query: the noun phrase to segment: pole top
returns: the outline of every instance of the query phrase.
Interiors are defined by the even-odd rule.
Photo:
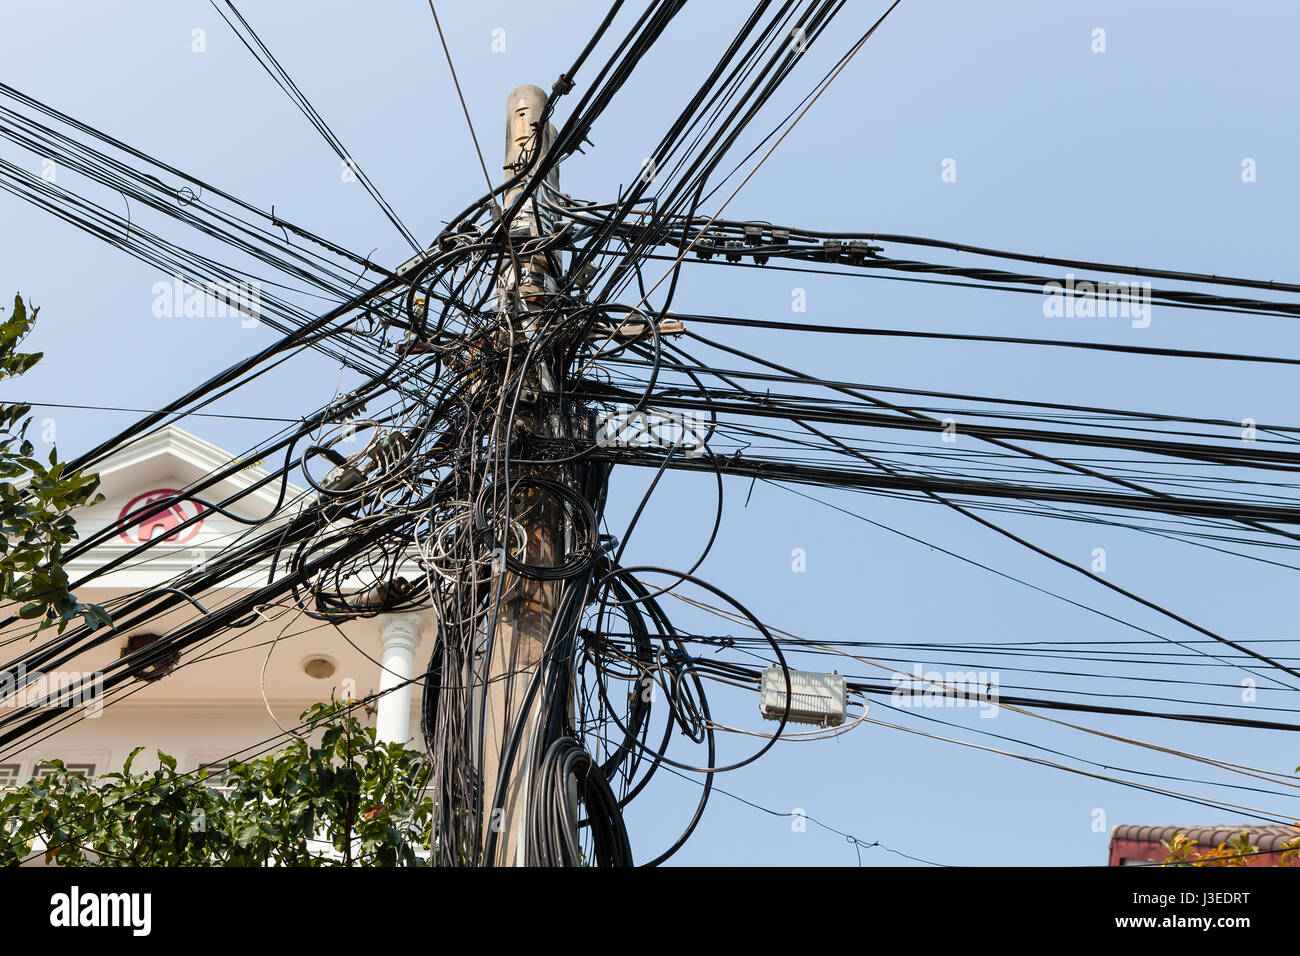
[[[545,107],[547,100],[547,95],[541,88],[530,84],[525,84],[517,87],[510,92],[507,99],[507,106],[508,110],[526,109],[541,110]]]

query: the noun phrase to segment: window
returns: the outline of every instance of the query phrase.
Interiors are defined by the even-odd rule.
[[[233,783],[228,771],[228,763],[214,763],[201,770],[196,774],[208,787],[229,792],[233,787]]]
[[[65,762],[65,768],[70,775],[80,776],[89,781],[95,779],[95,765],[91,763]],[[46,763],[37,766],[35,775],[37,779],[43,780],[52,774],[56,769],[51,765]]]
[[[21,765],[17,763],[5,763],[0,765],[0,790],[17,788],[22,781],[21,776]]]
[[[192,768],[191,772],[194,778],[200,780],[208,787],[228,792],[232,789],[232,781],[229,775],[229,767],[228,752],[206,751],[192,751],[188,756],[188,765]]]

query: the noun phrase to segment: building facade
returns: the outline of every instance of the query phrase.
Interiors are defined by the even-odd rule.
[[[280,741],[310,704],[324,700],[360,698],[400,684],[361,716],[378,729],[381,739],[405,741],[418,733],[419,687],[405,681],[425,664],[433,632],[424,614],[383,615],[333,624],[312,620],[287,601],[258,609],[258,621],[246,627],[227,629],[140,675],[124,692],[84,695],[38,731],[0,748],[0,788],[10,788],[42,773],[42,763],[55,758],[91,778],[120,768],[133,749],[144,746],[133,767],[137,771],[156,768],[158,749],[176,758],[181,771],[222,764],[262,741]],[[98,468],[104,501],[77,514],[80,538],[110,526],[117,532],[87,554],[67,564],[70,581],[125,556],[144,541],[159,543],[75,590],[78,599],[112,609],[123,597],[161,586],[175,574],[197,566],[253,528],[251,523],[274,512],[280,493],[279,481],[268,482],[240,499],[228,516],[187,500],[134,526],[124,525],[123,517],[233,463],[233,455],[173,425],[123,448]],[[52,671],[0,686],[0,707],[18,707],[100,671],[123,654],[188,621],[201,611],[187,605],[149,624],[149,633],[120,631]],[[254,461],[205,494],[217,501],[254,486],[268,474]],[[271,571],[261,567],[199,598],[209,609],[241,594]],[[15,648],[35,630],[29,621],[0,633]],[[286,502],[304,500],[301,490],[286,487]],[[292,505],[258,530],[288,519]],[[201,519],[182,529],[178,526],[198,513]],[[25,682],[25,691],[3,693]]]

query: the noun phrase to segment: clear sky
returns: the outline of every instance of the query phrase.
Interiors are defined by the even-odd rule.
[[[1295,210],[1300,199],[1300,62],[1295,55],[1300,8],[1283,0],[1132,0],[1105,2],[906,0],[727,209],[727,215],[833,230],[907,233],[1045,254],[1296,282]],[[48,1],[6,5],[0,16],[0,79],[176,166],[377,260],[395,264],[410,255],[401,238],[205,1],[143,0],[130,4]],[[1104,864],[1111,825],[1236,823],[1220,811],[871,724],[833,741],[780,744],[760,762],[717,781],[722,788],[782,814],[798,808],[830,826],[922,859],[951,864]],[[734,482],[719,545],[700,572],[771,623],[808,638],[898,641],[1120,640],[1129,632],[1070,606],[775,487]],[[240,9],[402,217],[425,242],[485,186],[424,0],[247,2]],[[20,291],[43,309],[32,345],[47,352],[39,368],[0,393],[7,400],[153,409],[272,339],[275,332],[230,320],[154,317],[155,271],[9,195],[0,195],[0,295]],[[813,374],[886,385],[1295,424],[1294,372],[1288,369],[935,341],[802,339],[795,334],[728,329],[730,342]],[[1155,309],[1150,328],[1045,318],[1038,297],[703,266],[685,270],[676,309],[778,319],[1300,355],[1300,333],[1285,319]],[[1294,638],[1294,573],[1101,526],[1007,516],[1005,524],[1083,565],[1104,546],[1110,579],[1243,642]],[[442,3],[439,12],[490,169],[498,168],[505,94],[521,82],[549,88],[600,21],[603,3]],[[697,2],[680,15],[591,133],[595,145],[560,171],[565,192],[603,202],[629,181],[733,32],[742,5]],[[819,498],[1181,640],[1193,635],[938,507],[826,491]],[[677,863],[855,864],[859,855],[843,837],[718,796]],[[1025,745],[978,736],[984,730],[1062,751],[1056,760],[1219,780],[1209,769],[1003,711],[991,721],[957,709],[936,714],[958,727],[928,725],[879,707],[873,716],[1002,749],[1030,752]],[[656,496],[624,563],[688,567],[705,537],[713,506],[712,477],[672,476]],[[1078,724],[1276,771],[1300,765],[1296,735],[1083,715]],[[296,418],[328,400],[339,381],[339,367],[312,353],[219,403],[220,413]],[[768,109],[766,131],[887,6],[881,0],[854,0]],[[628,810],[634,849],[644,859],[688,819],[697,785],[667,779]],[[131,414],[51,408],[61,454],[70,457],[128,424]],[[235,453],[279,426],[211,417],[181,424]],[[1300,817],[1295,801],[1201,785],[1151,781]],[[617,472],[611,511],[626,515],[650,476]],[[1002,674],[1002,685],[1067,686],[1052,675]],[[1191,688],[1201,699],[1235,703],[1240,693],[1231,686]],[[865,865],[911,864],[874,847],[860,851]],[[40,172],[40,160],[3,142],[0,155]],[[1294,706],[1280,691],[1259,690],[1258,706]],[[807,314],[790,316],[794,288],[806,290]],[[755,728],[752,700],[727,711]],[[1270,645],[1279,656],[1300,657],[1300,644]],[[1242,160],[1255,160],[1256,181],[1242,182]],[[166,237],[191,242],[180,223],[169,223]],[[793,549],[806,553],[806,572],[792,571]],[[1206,669],[1229,686],[1239,674]],[[951,158],[957,181],[940,178]]]

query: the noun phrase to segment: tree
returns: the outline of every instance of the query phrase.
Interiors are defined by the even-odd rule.
[[[0,598],[20,602],[19,618],[40,619],[43,627],[58,621],[60,631],[79,614],[93,627],[112,623],[104,610],[93,604],[82,604],[69,591],[69,582],[62,565],[62,548],[77,537],[72,509],[104,500],[97,492],[99,476],[66,470],[52,447],[46,464],[35,457],[35,447],[27,437],[31,406],[24,404],[0,404]],[[21,376],[42,359],[44,353],[24,353],[17,350],[34,325],[39,309],[28,311],[21,297],[16,295],[11,315],[0,324],[0,381]]]
[[[354,715],[355,704],[334,701],[317,704],[302,714],[302,726],[321,732],[318,744],[299,734],[281,751],[249,762],[232,762],[223,774],[179,774],[176,759],[158,751],[159,768],[151,773],[135,773],[131,767],[142,748],[134,749],[121,771],[91,781],[70,772],[60,761],[50,761],[50,775],[30,781],[0,800],[0,821],[9,820],[8,835],[0,849],[0,864],[13,865],[44,848],[46,862],[66,866],[415,866],[427,864],[419,850],[429,845],[434,804],[424,791],[429,769],[423,754],[396,744],[377,742],[374,729],[363,727]]]

